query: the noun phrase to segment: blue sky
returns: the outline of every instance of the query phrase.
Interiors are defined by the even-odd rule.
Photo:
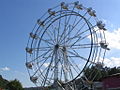
[[[33,27],[36,22],[37,19],[45,13],[48,9],[57,5],[61,2],[63,1],[66,2],[74,2],[74,0],[0,0],[0,74],[5,78],[9,80],[12,80],[16,78],[21,81],[24,87],[34,86],[29,80],[28,74],[25,65],[25,49],[27,42],[29,34],[29,32],[31,32]],[[108,67],[109,65],[114,66],[115,65],[120,66],[120,41],[120,9],[119,4],[120,6],[120,0],[80,0],[80,1],[83,5],[87,7],[91,7],[96,10],[97,16],[100,19],[104,21],[105,24],[106,22],[106,28],[107,26],[108,30],[106,33],[107,39],[111,49],[106,55],[105,63],[109,63]],[[112,62],[114,62],[114,65],[112,65],[111,61]]]

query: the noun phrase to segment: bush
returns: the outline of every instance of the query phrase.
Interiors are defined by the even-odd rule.
[[[21,84],[18,80],[17,80],[16,79],[11,81],[7,84],[7,88],[10,90],[23,90],[23,88]]]

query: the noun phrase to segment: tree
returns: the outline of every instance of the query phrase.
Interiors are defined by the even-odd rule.
[[[99,62],[97,63],[96,64],[91,66],[92,67],[86,67],[85,71],[84,69],[84,74],[86,78],[90,81],[97,81],[101,78],[106,76],[107,74],[103,67],[104,66],[103,63]]]
[[[85,77],[90,81],[98,81],[101,77],[101,70],[96,67],[97,66],[93,66],[91,67],[87,67],[84,72]]]
[[[5,89],[7,84],[8,82],[10,82],[5,79],[0,75],[0,88],[1,88]]]
[[[93,81],[98,81],[102,78],[107,77],[107,76],[115,74],[120,73],[120,68],[112,67],[114,68],[106,67],[102,67],[104,66],[99,63],[93,66],[89,67],[87,67],[84,71],[84,75],[86,76],[88,80]]]
[[[120,69],[115,67],[112,68],[108,70],[108,74],[110,75],[118,73],[120,73]]]
[[[10,90],[23,90],[22,85],[17,79],[11,81],[7,84],[7,88]]]

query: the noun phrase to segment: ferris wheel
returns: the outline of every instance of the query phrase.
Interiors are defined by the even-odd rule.
[[[88,81],[89,79],[84,74],[84,69],[85,71],[86,67],[92,67],[90,66],[95,65],[99,62],[103,63],[106,50],[109,50],[108,45],[105,38],[105,30],[106,32],[105,24],[97,18],[96,13],[92,8],[89,8],[85,7],[77,1],[78,2],[71,3],[67,3],[63,2],[59,5],[49,9],[48,10],[43,16],[38,19],[34,27],[32,32],[28,35],[30,35],[28,41],[26,49],[26,67],[27,67],[30,78],[31,81],[38,86],[44,87],[55,86],[60,86],[64,90],[68,90],[70,89],[65,89],[65,85],[69,85],[71,89],[70,90],[77,90],[75,85],[75,81],[79,78],[80,78],[84,85],[84,80],[82,79],[83,75]]]

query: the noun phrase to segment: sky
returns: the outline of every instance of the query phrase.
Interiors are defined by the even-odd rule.
[[[25,65],[25,59],[26,57],[25,50],[29,34],[32,30],[32,29],[36,22],[38,18],[44,14],[48,9],[57,5],[64,1],[65,2],[74,2],[74,0],[0,0],[0,74],[5,78],[9,80],[14,80],[15,78],[19,80],[21,80],[20,81],[24,87],[31,87],[35,85],[30,82],[29,78]],[[119,4],[120,6],[120,0],[82,0],[78,1],[81,2],[84,6],[88,7],[92,7],[96,11],[97,17],[101,20],[106,24],[106,28],[109,29],[104,33],[106,33],[107,41],[111,50],[106,52],[105,62],[104,60],[105,65],[112,67],[116,66],[120,66],[120,9]]]

